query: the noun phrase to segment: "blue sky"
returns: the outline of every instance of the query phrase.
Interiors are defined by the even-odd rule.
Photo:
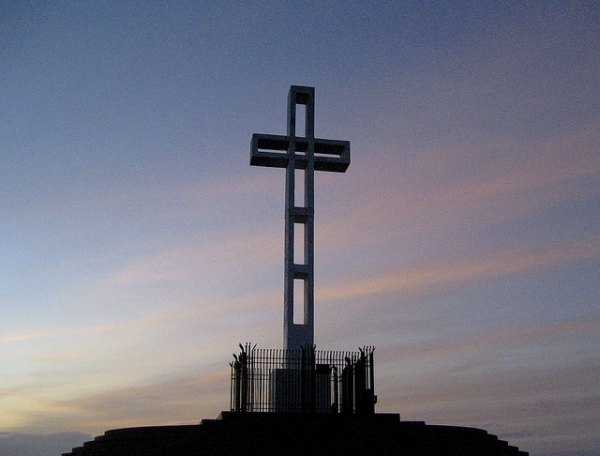
[[[401,413],[402,419],[483,428],[535,455],[600,455],[600,297],[600,9],[596,2],[269,2],[13,2],[0,5],[0,364],[0,448],[28,448],[45,437],[53,449],[60,440],[68,451],[75,440],[120,427],[199,422],[229,408],[229,358],[239,342],[251,341],[266,349],[282,347],[284,171],[248,166],[251,133],[285,134],[287,92],[292,84],[316,87],[315,136],[351,141],[352,163],[346,174],[316,174],[315,285],[316,341],[318,348],[349,350],[375,344],[377,411]]]

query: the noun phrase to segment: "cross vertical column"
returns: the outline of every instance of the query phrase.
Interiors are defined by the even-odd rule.
[[[286,169],[285,239],[284,344],[284,349],[295,349],[314,344],[314,87],[291,87],[288,97],[288,116],[287,135],[289,140],[287,153],[289,157]],[[297,104],[305,105],[304,135],[296,135]],[[296,201],[296,170],[304,173],[304,201]],[[297,242],[296,237],[301,234],[304,251],[303,263],[296,263],[295,249]],[[296,137],[308,141],[305,150],[299,154],[303,161],[303,166],[297,166],[296,159],[298,151]],[[303,309],[295,302],[302,295]],[[296,226],[302,227],[302,233],[296,233]],[[302,315],[294,315],[301,310]],[[298,285],[301,290],[295,290]]]
[[[346,141],[319,139],[314,138],[314,87],[292,86],[288,96],[287,136],[260,134],[252,134],[250,165],[260,166],[286,168],[285,220],[284,327],[284,349],[294,349],[314,345],[314,171],[318,170],[336,172],[345,172],[350,163],[350,143]],[[303,263],[295,263],[296,226],[302,227],[303,233],[302,237],[304,250]],[[305,105],[304,136],[298,136],[296,130],[297,105]],[[304,202],[296,201],[296,169],[304,173]],[[302,281],[300,293],[303,298],[302,318],[295,314],[295,299],[299,297],[295,291],[296,281]]]

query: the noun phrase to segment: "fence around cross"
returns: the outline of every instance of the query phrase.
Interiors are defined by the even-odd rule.
[[[332,413],[374,414],[375,409],[373,347],[365,347],[356,352],[346,351],[321,351],[309,346],[296,350],[274,349],[260,349],[250,344],[240,345],[240,352],[231,363],[231,389],[230,410],[236,412]]]

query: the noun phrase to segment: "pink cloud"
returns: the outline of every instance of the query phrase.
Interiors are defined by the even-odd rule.
[[[431,338],[426,340],[421,340],[417,343],[403,345],[402,350],[392,346],[384,347],[378,351],[380,362],[395,364],[410,360],[422,360],[452,356],[463,356],[466,352],[491,349],[500,350],[500,347],[513,346],[521,346],[549,339],[560,339],[565,337],[574,336],[592,335],[600,331],[600,316],[595,316],[588,318],[557,321],[546,321],[539,324],[523,326],[511,326],[495,330],[471,332],[466,331],[459,334]]]
[[[429,262],[421,266],[413,267],[403,267],[399,269],[360,279],[354,277],[341,283],[332,284],[318,287],[315,293],[320,301],[351,299],[366,296],[374,296],[390,292],[399,293],[405,292],[412,293],[424,288],[436,287],[458,283],[471,283],[500,276],[538,269],[558,264],[565,264],[600,255],[600,240],[590,240],[586,242],[570,243],[559,246],[532,246],[526,251],[519,249],[500,250],[479,258],[461,258]]]

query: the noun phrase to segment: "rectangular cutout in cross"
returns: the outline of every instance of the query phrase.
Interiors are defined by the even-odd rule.
[[[328,141],[322,140],[315,144],[314,152],[315,156],[344,158],[347,154],[349,157],[349,147],[346,143],[339,141]]]
[[[295,175],[294,202],[295,207],[306,207],[305,190],[306,170],[297,168],[294,171]]]
[[[303,325],[305,324],[305,279],[294,279],[294,289],[293,298],[294,302],[293,311],[293,323]]]
[[[301,265],[305,265],[305,229],[306,225],[303,223],[294,223],[294,264]]]
[[[306,137],[306,104],[296,104],[296,115],[295,117],[296,121],[295,130],[296,136],[301,137]]]

